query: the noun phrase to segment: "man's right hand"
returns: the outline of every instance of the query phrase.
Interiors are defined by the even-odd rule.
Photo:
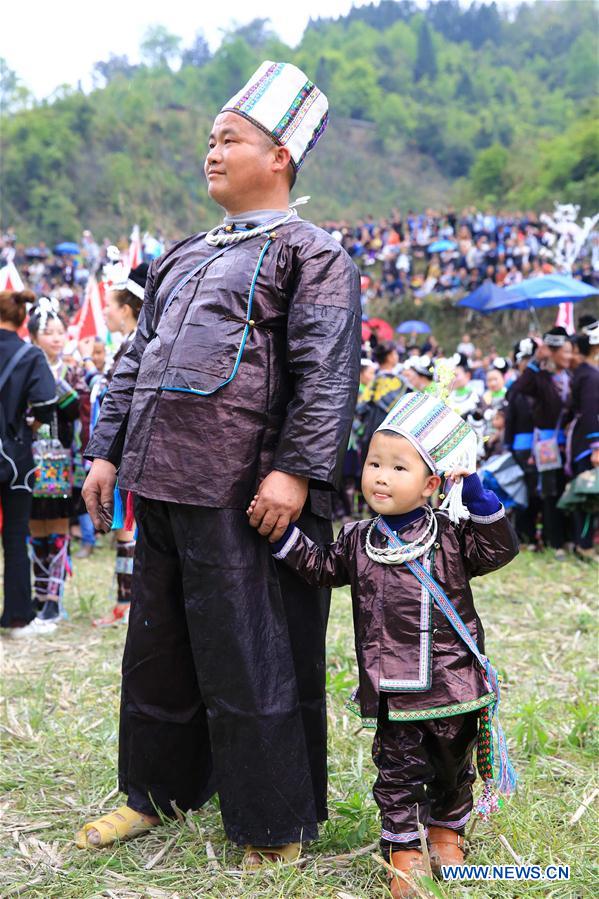
[[[107,533],[111,529],[113,510],[113,497],[117,474],[116,467],[105,459],[95,459],[82,489],[82,496],[95,529]]]

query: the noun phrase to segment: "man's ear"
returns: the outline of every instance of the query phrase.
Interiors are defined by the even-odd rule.
[[[286,147],[276,145],[273,160],[273,171],[278,172],[285,171],[289,165],[291,160],[291,155],[289,149]]]
[[[429,497],[437,490],[441,483],[441,478],[437,475],[430,475],[427,479],[425,483],[425,488],[423,491],[423,496]]]

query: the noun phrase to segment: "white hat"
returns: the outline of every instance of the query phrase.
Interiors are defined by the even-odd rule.
[[[289,149],[294,167],[299,170],[307,154],[314,146],[324,131],[328,121],[328,99],[300,69],[290,63],[278,63],[268,60],[263,62],[244,87],[223,106],[221,112],[232,111],[243,116],[269,135],[274,142]]]
[[[582,332],[588,339],[591,346],[599,345],[599,321],[595,321],[582,328]]]
[[[477,437],[471,427],[439,397],[419,392],[412,392],[401,398],[392,408],[377,431],[391,431],[405,438],[411,443],[434,473],[443,474],[456,467],[463,467],[470,472],[476,471],[477,447]],[[450,517],[454,522],[469,515],[462,502],[461,482],[452,488],[441,508],[447,508]]]

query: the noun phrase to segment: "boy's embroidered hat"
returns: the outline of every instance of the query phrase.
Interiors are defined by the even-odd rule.
[[[477,438],[472,428],[439,397],[419,392],[412,392],[401,398],[392,408],[377,431],[391,431],[407,439],[415,448],[429,467],[435,473],[442,474],[456,467],[462,467],[471,472],[476,471],[477,449]],[[455,521],[469,516],[461,500],[462,482],[454,486],[442,506],[448,510],[450,517]]]
[[[276,143],[289,149],[294,169],[299,170],[307,154],[314,146],[326,128],[328,120],[328,99],[300,69],[290,63],[279,63],[268,60],[263,62],[244,87],[223,106],[221,112],[231,111],[240,114],[262,130]]]

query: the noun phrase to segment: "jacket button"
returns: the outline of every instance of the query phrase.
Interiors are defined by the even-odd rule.
[[[440,545],[439,543],[435,543],[434,546],[435,549],[440,549]]]

